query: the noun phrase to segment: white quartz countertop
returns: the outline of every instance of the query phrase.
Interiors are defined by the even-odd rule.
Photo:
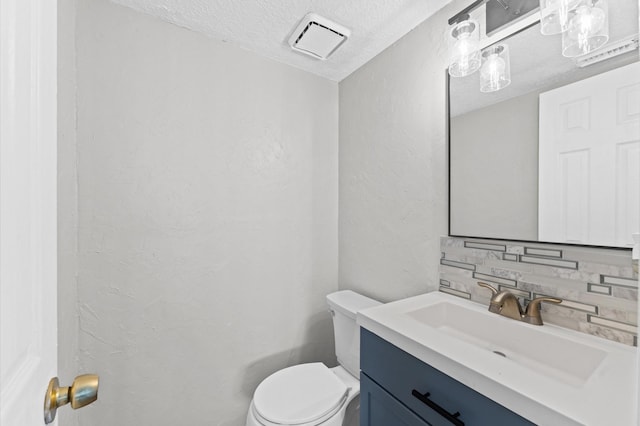
[[[636,417],[637,392],[636,385],[637,379],[636,348],[552,325],[534,326],[489,313],[486,306],[439,292],[434,292],[362,310],[358,313],[357,320],[359,325],[408,353],[538,425],[560,426],[567,425],[610,426],[631,426],[638,425]],[[583,384],[564,379],[559,375],[541,374],[525,365],[499,356],[470,342],[458,339],[444,329],[431,326],[417,320],[409,313],[443,302],[453,304],[492,316],[498,321],[510,321],[523,327],[538,327],[542,337],[548,335],[557,341],[557,337],[604,351],[607,355]],[[581,358],[577,356],[574,363],[581,363]],[[549,346],[548,351],[558,350]]]

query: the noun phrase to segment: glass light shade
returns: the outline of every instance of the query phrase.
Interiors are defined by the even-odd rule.
[[[543,35],[550,35],[562,33],[568,29],[569,17],[569,12],[574,9],[579,1],[577,0],[540,0],[540,8],[541,20],[540,30]]]
[[[479,42],[479,26],[476,20],[465,20],[454,25],[449,32],[449,49],[450,53],[449,68],[449,74],[454,77],[463,77],[471,74],[480,68],[481,64]]]
[[[563,34],[562,39],[562,52],[565,57],[577,57],[588,53],[605,45],[609,38],[608,13],[608,9],[605,0],[591,1],[593,0],[580,0],[576,8],[570,12],[568,28]]]
[[[482,51],[482,65],[480,71],[480,91],[484,93],[497,91],[511,84],[509,50],[507,44],[499,44],[489,47]]]

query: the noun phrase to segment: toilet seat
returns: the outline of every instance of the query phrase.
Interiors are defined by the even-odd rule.
[[[256,389],[252,405],[252,410],[261,423],[267,426],[278,425],[299,425],[312,426],[320,424],[330,418],[341,409],[347,399],[350,389],[327,367],[321,363],[310,363],[297,365],[283,369],[266,378]]]

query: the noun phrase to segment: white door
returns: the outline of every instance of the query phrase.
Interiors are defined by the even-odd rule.
[[[0,0],[0,375],[0,425],[5,426],[20,426],[43,425],[43,401],[49,379],[56,374],[57,356],[56,263],[56,42],[57,2],[52,0]]]
[[[539,194],[539,240],[548,241],[626,247],[632,247],[632,234],[640,231],[640,64],[638,62],[541,94],[540,101]]]

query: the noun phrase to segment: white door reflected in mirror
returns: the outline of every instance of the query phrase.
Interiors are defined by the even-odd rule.
[[[611,71],[540,94],[539,161],[539,239],[544,241],[606,246],[633,247],[632,233],[640,232],[640,63],[634,63]]]

